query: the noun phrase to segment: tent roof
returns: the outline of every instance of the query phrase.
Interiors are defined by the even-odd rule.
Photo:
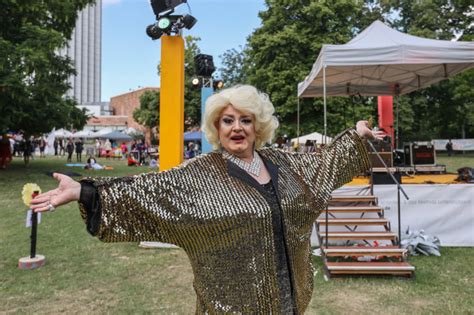
[[[202,136],[202,132],[200,131],[189,131],[184,133],[184,141],[201,141]]]
[[[73,133],[69,131],[62,128],[54,131],[54,135],[57,137],[70,137],[72,134]]]
[[[112,132],[98,136],[100,138],[108,139],[113,140],[119,140],[128,141],[132,141],[133,139],[132,137],[119,131],[112,131]]]
[[[308,140],[314,141],[315,139],[317,142],[318,143],[324,143],[324,135],[317,132],[313,132],[313,133],[308,134],[300,137],[291,139],[291,142],[305,143]],[[332,138],[328,136],[326,138],[326,142],[331,142],[332,140]]]
[[[345,96],[357,94],[369,96],[405,94],[430,85],[467,69],[474,67],[474,42],[462,42],[428,39],[402,33],[389,27],[380,21],[376,21],[345,45],[324,45],[310,73],[303,82],[298,84],[298,97],[314,97],[323,95],[323,67],[326,66],[326,95],[331,96]]]
[[[71,135],[72,138],[89,138],[94,136],[94,132],[89,130],[84,130],[77,132]]]

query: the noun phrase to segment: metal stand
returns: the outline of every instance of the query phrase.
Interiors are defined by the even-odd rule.
[[[384,160],[382,158],[379,153],[376,149],[373,144],[369,139],[368,143],[376,154],[382,164],[392,179],[393,181],[397,186],[397,196],[398,218],[398,244],[400,248],[401,246],[401,210],[400,195],[400,191],[401,191],[406,199],[407,200],[409,200],[409,197],[401,186],[401,185],[393,175],[390,171]],[[373,177],[372,175],[371,190],[372,192],[373,190]]]

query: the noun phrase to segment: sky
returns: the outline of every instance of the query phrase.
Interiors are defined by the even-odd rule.
[[[157,66],[160,61],[161,44],[159,40],[154,41],[146,35],[145,30],[147,26],[154,23],[156,19],[151,8],[149,0],[103,0],[102,29],[102,101],[109,101],[111,97],[125,93],[143,87],[159,87],[159,77],[157,73]],[[192,15],[199,20],[191,30],[184,30],[184,36],[190,35],[202,38],[198,43],[202,53],[212,55],[216,66],[220,66],[219,55],[223,54],[226,50],[245,45],[247,37],[261,24],[257,12],[265,10],[264,0],[188,0]],[[176,8],[176,13],[181,14],[189,13],[188,7],[185,3]]]

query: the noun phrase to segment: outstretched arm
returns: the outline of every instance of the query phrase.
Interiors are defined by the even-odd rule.
[[[191,204],[176,204],[176,198],[181,198],[183,194],[189,194],[189,188],[183,186],[182,181],[187,175],[177,168],[163,173],[150,173],[120,178],[87,178],[77,182],[69,177],[59,174],[54,174],[54,178],[60,182],[58,188],[44,193],[36,197],[31,204],[32,209],[39,212],[50,210],[49,203],[56,208],[72,201],[78,201],[82,216],[87,226],[87,230],[93,235],[106,242],[125,242],[146,240],[151,241],[161,241],[179,245],[177,229],[183,230],[182,226],[188,215]]]
[[[59,183],[57,188],[41,194],[31,201],[31,209],[36,212],[42,212],[50,210],[52,205],[55,208],[73,201],[78,201],[80,197],[81,187],[80,183],[65,175],[54,173],[53,176]]]
[[[313,195],[323,204],[329,199],[331,192],[348,182],[355,176],[367,170],[370,166],[367,151],[363,141],[365,138],[372,139],[383,139],[383,132],[370,130],[367,121],[359,121],[356,125],[356,129],[349,129],[343,132],[334,138],[331,144],[327,146],[318,153],[292,153],[278,154],[275,158],[284,158],[291,168],[303,179],[310,189]]]

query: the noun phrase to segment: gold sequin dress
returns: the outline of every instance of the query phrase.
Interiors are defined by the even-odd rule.
[[[262,192],[242,179],[241,170],[223,157],[222,153],[214,152],[197,157],[171,170],[159,173],[150,173],[121,178],[89,178],[82,180],[83,190],[79,205],[89,232],[105,242],[158,241],[175,244],[183,248],[189,257],[194,274],[194,287],[197,295],[196,314],[226,314],[230,313],[251,314],[282,314],[280,285],[278,277],[278,252],[275,247],[275,235],[272,223],[272,208]],[[328,201],[332,191],[368,169],[369,163],[366,149],[358,134],[353,130],[347,130],[336,137],[334,141],[320,153],[291,153],[268,148],[258,150],[269,171],[279,204],[283,235],[276,235],[284,241],[290,276],[294,313],[303,314],[312,296],[313,284],[310,239],[313,223]],[[83,197],[86,192],[85,185],[94,186],[95,197]]]

